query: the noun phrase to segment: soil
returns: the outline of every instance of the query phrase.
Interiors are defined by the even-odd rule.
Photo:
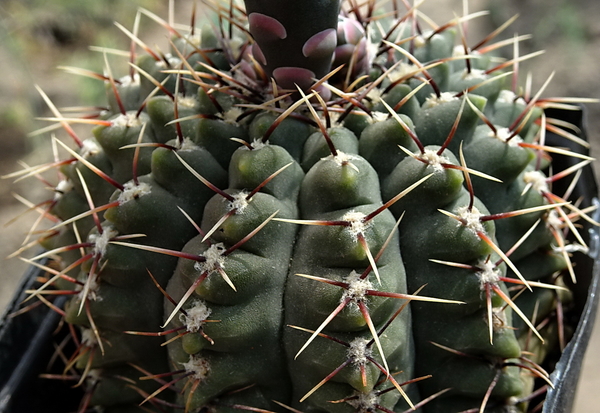
[[[27,133],[48,125],[48,122],[34,121],[35,117],[51,115],[33,85],[38,84],[58,107],[73,105],[82,99],[70,76],[55,69],[57,65],[73,64],[71,56],[75,53],[84,56],[91,54],[84,48],[87,44],[100,41],[84,22],[73,28],[55,17],[47,4],[38,9],[29,9],[27,19],[10,7],[20,1],[4,1],[0,6],[0,115],[0,175],[5,175],[19,169],[19,160],[33,166],[45,162],[43,153],[49,153],[50,135],[27,137]],[[505,0],[501,2],[489,0],[470,0],[469,12],[490,9],[492,13],[469,22],[467,39],[479,39],[518,12],[521,16],[505,31],[509,33],[532,34],[535,40],[522,42],[519,52],[521,56],[543,48],[546,53],[520,65],[520,76],[523,80],[529,70],[533,73],[533,88],[534,94],[554,71],[554,77],[543,95],[594,98],[600,97],[600,80],[597,63],[600,52],[600,3],[596,0]],[[586,358],[574,413],[597,411],[600,401],[600,374],[600,353],[593,351],[600,347],[600,328],[596,327]],[[15,193],[34,203],[44,201],[47,192],[38,190],[42,186],[31,178],[14,184],[12,179],[0,179],[0,226],[28,209],[14,197]],[[9,225],[0,227],[0,257],[8,256],[20,247],[37,213],[32,211]],[[2,261],[0,268],[0,313],[11,297],[27,264],[15,258]],[[463,5],[461,0],[427,1],[419,8],[436,22],[443,23],[453,12],[462,16]],[[587,104],[589,139],[592,145],[592,155],[600,153],[600,103]],[[178,1],[178,9],[181,14],[175,21],[185,22],[189,20],[190,1]],[[145,39],[149,36],[161,44],[165,43],[163,31],[158,29],[155,35],[148,28],[157,26],[153,23],[147,25]],[[128,39],[113,27],[110,32],[119,39],[118,47],[128,49]],[[152,10],[160,15],[166,16],[166,6],[162,4]],[[118,20],[132,26],[131,15]],[[34,24],[31,16],[41,16]],[[89,94],[83,96],[83,100],[91,100]],[[34,248],[25,255],[33,256]],[[506,50],[510,58],[512,50]]]

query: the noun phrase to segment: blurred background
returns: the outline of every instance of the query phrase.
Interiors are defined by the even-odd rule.
[[[32,136],[27,134],[50,124],[34,118],[42,116],[52,116],[34,85],[40,85],[57,107],[92,106],[103,101],[104,88],[100,81],[64,73],[57,66],[74,66],[102,72],[103,54],[89,50],[90,45],[128,50],[130,41],[114,24],[115,20],[131,30],[138,7],[144,7],[165,19],[168,14],[167,0],[97,0],[92,2],[72,0],[2,0],[0,7],[0,177],[21,168],[19,161],[32,166],[41,163],[51,147],[49,133]],[[532,39],[520,44],[520,55],[544,49],[545,54],[520,65],[522,84],[528,71],[532,71],[534,93],[554,71],[554,79],[543,95],[594,98],[600,98],[600,73],[597,68],[600,57],[600,2],[596,0],[468,0],[468,11],[491,10],[488,15],[469,22],[468,38],[471,45],[518,13],[520,17],[506,31],[505,37],[512,37],[513,33],[534,35]],[[31,212],[15,220],[27,209],[14,195],[23,197],[34,203],[44,200],[47,194],[34,179],[16,182],[12,179],[0,179],[0,314],[9,302],[27,265],[17,258],[3,259],[20,247],[36,214]],[[574,413],[587,413],[600,410],[600,327],[596,327],[587,353]],[[428,0],[419,8],[439,25],[455,16],[463,14],[463,0]],[[148,45],[166,50],[168,46],[166,32],[147,17],[141,19],[140,36]],[[592,155],[600,155],[600,103],[588,104],[588,132],[592,147]],[[175,23],[190,23],[191,0],[176,0]],[[126,74],[126,66],[113,65],[115,59],[110,57],[115,78]],[[88,128],[82,128],[82,136],[86,136]],[[505,50],[510,58],[512,47]]]

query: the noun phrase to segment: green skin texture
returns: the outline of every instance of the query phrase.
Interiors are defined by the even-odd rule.
[[[104,355],[95,340],[84,342],[84,354],[76,363],[81,370],[90,367],[98,380],[91,403],[114,413],[139,412],[140,394],[122,384],[126,376],[148,395],[162,385],[150,380],[137,380],[142,374],[132,364],[155,374],[184,369],[167,380],[190,374],[176,384],[180,393],[164,392],[158,397],[183,405],[193,412],[207,408],[220,412],[236,412],[235,404],[284,412],[273,399],[305,412],[365,412],[377,405],[400,413],[409,408],[399,391],[379,392],[393,385],[373,362],[364,361],[365,383],[356,358],[300,404],[300,398],[351,357],[347,344],[373,338],[356,301],[364,300],[377,331],[387,325],[379,340],[390,372],[399,383],[424,375],[432,378],[403,387],[414,403],[443,389],[452,389],[421,409],[425,412],[456,412],[479,407],[491,381],[497,380],[485,412],[508,412],[514,400],[530,392],[531,380],[510,364],[528,349],[545,355],[555,336],[556,324],[540,332],[549,338],[545,346],[527,339],[528,327],[495,293],[491,299],[499,321],[490,344],[484,288],[476,270],[446,266],[430,259],[480,266],[487,260],[498,263],[500,257],[476,232],[438,210],[457,214],[471,204],[483,215],[544,205],[546,199],[533,188],[522,197],[525,173],[535,168],[534,152],[496,138],[462,97],[435,102],[429,98],[434,89],[428,85],[397,109],[400,120],[417,135],[429,154],[439,151],[463,108],[454,139],[443,152],[442,164],[459,165],[461,147],[467,166],[500,179],[498,183],[471,175],[476,196],[472,201],[462,171],[413,158],[397,147],[401,146],[420,157],[419,147],[396,119],[376,120],[358,110],[326,130],[338,154],[333,156],[321,130],[297,118],[288,117],[273,130],[266,144],[260,142],[279,114],[261,110],[235,123],[222,115],[242,100],[186,81],[183,88],[171,76],[164,85],[183,102],[177,109],[179,116],[203,115],[181,123],[184,144],[177,136],[173,99],[160,93],[148,100],[139,120],[119,127],[120,109],[108,87],[110,113],[102,117],[116,124],[96,127],[90,142],[97,143],[93,151],[80,151],[87,160],[122,184],[136,185],[132,168],[134,149],[118,149],[138,142],[142,122],[148,123],[140,141],[167,144],[157,148],[141,148],[137,176],[150,190],[98,214],[104,232],[146,235],[125,241],[135,247],[108,243],[105,249],[87,249],[96,256],[68,274],[85,283],[90,271],[97,275],[92,298],[81,308],[80,294],[68,303],[66,321],[90,330],[89,312],[104,343]],[[345,283],[352,274],[360,275],[370,266],[367,253],[349,227],[305,225],[273,219],[248,240],[246,236],[277,211],[276,219],[342,221],[350,211],[367,215],[416,182],[427,177],[425,182],[369,221],[361,234],[374,257],[392,237],[376,263],[381,283],[372,271],[367,276],[373,290],[402,294],[413,293],[424,286],[420,295],[464,302],[457,304],[412,301],[392,322],[391,317],[407,300],[372,296],[353,300],[324,327],[321,335],[295,357],[311,335],[342,301],[345,289],[298,275],[303,274]],[[73,187],[57,198],[52,212],[64,220],[90,209],[76,169],[83,175],[95,205],[120,200],[122,195],[79,160],[61,168]],[[562,257],[551,250],[552,235],[544,221],[510,258],[527,280],[547,280],[566,265]],[[468,94],[469,101],[499,128],[511,127],[525,107],[524,101],[503,98],[504,81],[498,79]],[[340,6],[334,1],[303,2],[293,19],[284,22],[291,41],[302,45],[312,34],[331,26],[330,17]],[[506,252],[544,213],[483,222],[482,231]],[[127,331],[158,332],[175,307],[153,284],[148,271],[177,303],[201,275],[205,277],[164,329],[180,328],[188,333],[161,348],[164,338],[123,334]],[[439,65],[429,71],[442,92],[456,92],[482,80],[465,77],[460,60]],[[423,64],[452,54],[456,33],[452,28],[429,38],[413,52]],[[518,297],[519,306],[529,318],[537,311],[538,321],[555,311],[556,293],[536,290]],[[216,270],[197,261],[135,248],[139,245],[178,251],[198,257],[209,256],[219,245],[221,253],[243,240],[243,244],[222,258],[221,265],[236,290]],[[278,171],[277,175],[252,196],[245,208],[237,208],[205,242],[204,234],[236,207],[196,178],[175,154],[217,188],[232,196],[243,197]],[[116,85],[128,115],[133,116],[155,85],[143,76],[138,83]],[[383,100],[393,107],[421,82],[413,80],[395,85],[382,82]],[[187,60],[192,67],[206,72],[200,61],[228,71],[229,67],[222,52],[192,53]],[[265,0],[248,1],[247,8],[283,20],[287,3],[280,8]],[[160,82],[166,78],[164,62],[143,55],[136,63]],[[183,311],[191,313],[200,300],[210,309],[209,317],[190,328]],[[72,225],[44,243],[49,248],[76,243]],[[77,231],[92,240],[100,234],[90,216],[77,222]],[[517,138],[530,143],[536,135],[537,108]],[[199,46],[210,50],[220,45],[215,33],[205,26]],[[198,374],[186,367],[190,359],[201,360],[208,373]],[[295,29],[306,13],[317,16],[314,27]],[[77,250],[62,254],[64,267],[82,257]],[[381,365],[385,361],[373,342],[366,352]],[[496,267],[500,276],[517,277],[503,262]],[[374,112],[388,112],[377,100],[366,104]],[[189,42],[175,41],[182,54],[194,49]],[[474,66],[485,70],[493,64],[480,58]],[[72,283],[59,279],[58,288],[73,289]],[[331,403],[354,395],[360,402]],[[471,356],[466,357],[435,346],[432,342]],[[508,295],[508,288],[500,280],[494,284]],[[249,144],[251,148],[231,140],[232,136]],[[561,293],[561,301],[568,302],[568,293]],[[325,7],[321,14],[309,7]],[[170,67],[180,67],[173,56]],[[398,232],[393,226],[402,217]]]
[[[287,265],[296,231],[294,227],[278,222],[270,222],[263,230],[226,258],[223,267],[238,292],[233,291],[217,273],[211,272],[206,280],[195,289],[194,297],[205,300],[212,312],[210,317],[220,322],[206,324],[203,330],[216,343],[212,346],[199,334],[184,338],[181,350],[178,343],[168,348],[174,363],[185,363],[191,355],[197,354],[208,361],[212,371],[189,398],[189,406],[193,409],[209,404],[226,390],[256,382],[267,401],[289,398],[289,387],[279,383],[285,371],[283,354],[278,344],[281,332],[283,288],[287,274]],[[225,249],[238,242],[273,213],[279,211],[278,216],[285,218],[296,218],[298,214],[296,204],[298,183],[304,174],[296,162],[251,199],[247,207],[231,216],[212,237],[215,242],[222,242]],[[243,147],[235,153],[230,166],[230,186],[227,192],[233,194],[256,185],[293,159],[282,147],[268,146],[250,151]],[[202,272],[191,261],[181,260],[167,290],[174,299],[178,300]],[[207,205],[201,227],[207,232],[229,209],[228,201],[216,194]],[[196,254],[201,254],[208,248],[200,235],[188,242],[184,250]],[[271,360],[266,371],[263,360]],[[226,395],[218,403],[228,403]],[[169,314],[173,306],[167,306],[166,310]],[[182,321],[176,320],[173,324],[177,326]]]
[[[297,242],[289,278],[286,288],[286,324],[300,326],[314,330],[339,303],[343,292],[341,288],[306,279],[293,274],[308,274],[344,282],[352,269],[367,268],[369,259],[346,227],[316,227],[308,226],[301,229]],[[347,165],[341,165],[331,156],[321,160],[311,168],[302,184],[300,204],[304,219],[340,220],[349,210],[369,214],[381,204],[376,172],[359,156],[349,159],[359,172]],[[295,360],[290,358],[290,369],[295,387],[295,399],[299,399],[325,376],[347,359],[346,348],[323,339],[318,339]],[[300,407],[307,411],[353,411],[353,407],[343,404],[331,406],[332,395],[346,398],[352,389],[366,394],[373,390],[380,376],[380,371],[373,365],[367,364],[368,379],[365,387],[357,368],[345,368],[331,382],[324,385]],[[401,382],[412,374],[409,360],[412,354],[412,340],[409,332],[410,312],[405,310],[390,326],[380,341],[392,371],[403,370],[403,374],[396,379]],[[348,342],[358,337],[371,338],[365,321],[355,303],[350,303],[323,331]],[[390,248],[381,256],[379,268],[382,284],[374,284],[372,288],[382,291],[406,292],[405,277],[400,253],[397,248]],[[364,234],[370,251],[379,251],[394,225],[394,217],[387,211],[374,219]],[[370,315],[378,329],[401,304],[393,298],[374,297],[367,299]],[[296,354],[307,339],[307,333],[287,328],[284,332],[284,342],[288,355]],[[381,400],[382,404],[392,408],[400,395],[395,393]],[[316,297],[309,302],[297,298],[308,295]],[[373,355],[381,364],[377,351],[373,348]],[[350,390],[341,383],[351,386]],[[339,201],[332,205],[332,199]]]

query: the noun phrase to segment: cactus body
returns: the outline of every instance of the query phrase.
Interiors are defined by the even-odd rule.
[[[214,33],[207,24],[186,34],[172,28],[172,49],[169,55],[143,54],[136,59],[136,75],[120,79],[106,78],[109,107],[97,116],[98,125],[61,168],[62,179],[48,211],[64,222],[42,240],[63,271],[46,287],[76,292],[65,310],[65,320],[83,331],[74,360],[88,385],[81,411],[96,404],[111,412],[151,410],[230,411],[238,410],[324,412],[402,412],[414,408],[426,412],[526,412],[534,378],[549,380],[539,365],[548,351],[541,341],[554,342],[561,327],[556,316],[570,300],[561,277],[570,271],[568,252],[578,247],[565,239],[565,229],[576,230],[568,222],[586,215],[553,194],[547,173],[553,149],[544,147],[543,101],[507,88],[505,69],[491,53],[496,47],[454,50],[461,20],[428,30],[412,11],[382,14],[371,2],[367,11],[331,1],[246,1],[246,15],[235,6],[217,6],[220,17],[231,20]],[[345,66],[330,75],[331,64]]]

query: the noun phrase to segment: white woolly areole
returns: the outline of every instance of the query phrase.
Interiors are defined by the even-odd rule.
[[[377,407],[379,404],[379,398],[376,393],[370,392],[366,394],[359,392],[355,392],[356,399],[352,399],[345,401],[357,410],[354,410],[359,413],[373,412],[379,410]]]
[[[527,171],[523,176],[524,181],[527,185],[531,185],[532,188],[539,193],[546,192],[550,192],[548,185],[546,176],[542,173],[538,171]]]
[[[423,109],[428,109],[439,105],[445,103],[451,102],[460,98],[455,97],[454,93],[448,92],[441,92],[439,98],[434,92],[427,98],[425,102],[422,106]]]
[[[55,191],[59,192],[64,194],[69,192],[73,189],[74,185],[73,185],[72,181],[65,179],[59,182],[55,188]]]
[[[166,54],[163,59],[155,62],[156,66],[160,68],[165,69],[167,68],[166,62],[164,60],[165,58],[168,62],[170,67],[176,67],[180,65],[181,64],[181,60],[177,57],[172,55],[173,54]]]
[[[352,299],[354,302],[359,301],[364,301],[367,291],[373,289],[372,283],[366,279],[361,279],[359,274],[355,271],[353,271],[343,280],[349,284],[347,290],[346,288],[344,292],[340,301],[344,301],[348,298]]]
[[[499,270],[491,260],[486,260],[483,262],[478,264],[478,266],[481,270],[476,273],[480,281],[481,288],[483,291],[486,287],[486,284],[491,284],[496,285],[500,282],[500,278],[501,274]]]
[[[343,165],[352,161],[352,160],[356,160],[359,159],[356,155],[348,154],[341,151],[337,151],[337,155],[336,156],[330,155],[327,157],[321,159],[330,159],[332,158],[339,166],[343,166]]]
[[[71,191],[74,187],[72,181],[68,180],[64,179],[66,180],[61,180],[56,186],[54,190],[54,200],[58,200],[64,195]]]
[[[92,329],[86,328],[81,328],[81,344],[84,346],[88,347],[92,347],[96,345],[98,343],[97,338]]]
[[[136,112],[128,112],[124,114],[120,114],[113,119],[110,120],[113,126],[121,127],[126,128],[140,126],[142,123],[139,117]]]
[[[186,139],[185,137],[181,143],[180,142],[178,138],[176,141],[176,147],[178,152],[182,151],[184,152],[188,152],[198,148],[198,144],[197,146],[191,139],[186,137]]]
[[[226,123],[234,125],[238,125],[239,123],[237,120],[239,116],[241,116],[243,113],[242,109],[238,107],[233,107],[223,113],[223,119]]]
[[[240,214],[244,212],[245,208],[248,206],[249,202],[247,198],[248,192],[244,191],[240,191],[240,192],[232,196],[234,201],[230,201],[228,205],[228,210],[231,211],[235,209],[237,211],[236,213]]]
[[[191,307],[186,310],[186,314],[180,314],[179,319],[186,327],[187,331],[194,333],[200,330],[206,320],[211,314],[212,310],[206,306],[205,302],[201,300],[197,300],[193,302]]]
[[[223,243],[217,243],[210,246],[202,255],[207,260],[204,262],[197,262],[194,264],[194,268],[201,273],[205,272],[205,271],[210,273],[220,268],[224,268],[225,259],[222,255],[226,249]]]
[[[201,43],[201,39],[202,39],[200,31],[195,31],[194,34],[189,33],[185,35],[186,43],[188,43],[195,46],[200,47]]]
[[[488,76],[485,72],[484,70],[474,69],[472,69],[469,71],[465,69],[463,72],[462,78],[466,80],[474,80],[472,79],[480,80],[484,80],[488,78]]]
[[[515,93],[510,90],[506,89],[505,89],[500,92],[500,93],[497,99],[498,102],[505,103],[517,103],[522,105],[526,105],[526,104],[525,100],[521,97],[517,97]]]
[[[263,140],[261,139],[254,139],[252,143],[251,144],[252,150],[256,150],[261,149],[269,145],[269,142],[263,142]],[[245,145],[241,147],[247,150],[251,150],[251,149],[245,146]]]
[[[140,182],[136,185],[133,181],[129,181],[123,185],[124,189],[119,196],[118,199],[119,204],[123,204],[134,199],[136,199],[151,192],[151,185],[144,182]]]
[[[556,253],[562,254],[564,252],[571,253],[580,252],[587,255],[590,251],[589,247],[574,242],[569,244],[566,244],[562,247],[556,245],[552,245],[552,250]],[[563,228],[565,224],[562,218],[559,214],[555,209],[549,210],[544,219],[547,227],[553,228],[560,231]]]
[[[120,88],[121,87],[125,87],[133,85],[139,85],[140,83],[140,76],[138,72],[134,73],[133,77],[129,75],[124,76],[118,79]]]
[[[195,108],[198,103],[197,99],[195,97],[191,96],[187,96],[180,94],[178,94],[176,100],[177,98],[177,104],[179,107],[188,108]]]
[[[372,222],[364,222],[365,214],[352,210],[343,215],[342,220],[350,223],[350,227],[346,227],[351,234],[355,242],[360,234],[364,234],[365,230],[371,226]]]
[[[410,75],[414,73],[418,68],[414,65],[406,62],[402,62],[393,70],[388,74],[388,79],[393,83]]]
[[[382,90],[376,87],[374,88],[373,88],[367,93],[366,97],[370,99],[375,102],[378,102],[381,98],[382,94]]]
[[[455,45],[453,49],[452,56],[456,57],[461,56],[465,56],[465,49],[463,45]],[[470,50],[468,55],[475,56],[481,56],[481,53],[475,50]]]
[[[427,43],[427,41],[423,35],[419,35],[415,36],[413,41],[414,43],[414,47],[417,48],[424,47]]]
[[[102,234],[95,233],[91,234],[88,238],[90,242],[95,244],[93,249],[95,254],[102,256],[105,254],[108,245],[111,239],[118,235],[118,231],[111,226],[102,227],[104,228]]]
[[[507,321],[507,317],[505,309],[505,306],[496,307],[492,308],[492,326],[494,331],[499,331],[503,329],[508,325]]]
[[[80,156],[85,159],[98,153],[102,150],[101,149],[99,145],[95,139],[86,139],[82,142],[82,146],[79,151]]]
[[[348,357],[351,359],[353,364],[358,366],[365,365],[368,361],[367,357],[372,357],[372,350],[367,346],[370,341],[362,337],[357,337],[349,343],[350,345],[347,352]]]
[[[496,138],[509,145],[510,146],[515,147],[519,145],[523,140],[516,134],[512,139],[508,140],[512,135],[513,133],[510,129],[506,128],[497,128],[495,133],[491,129],[488,137]]]
[[[339,119],[341,115],[341,113],[340,112],[332,111],[328,111],[329,120],[332,125],[335,125],[339,123]],[[326,122],[325,112],[324,111],[318,113],[319,118],[324,125]],[[360,113],[364,115],[364,112],[360,112]],[[367,117],[370,121],[370,117],[367,116]]]
[[[480,219],[483,216],[476,207],[473,206],[470,211],[467,205],[459,208],[457,212],[459,217],[465,221],[464,226],[470,229],[474,232],[485,232],[485,229]]]
[[[441,163],[450,163],[450,160],[442,155],[437,155],[437,151],[429,149],[425,149],[424,153],[420,154],[419,158],[425,161],[438,172],[443,172],[444,168]]]
[[[550,209],[545,218],[545,223],[546,221],[547,226],[558,229],[563,227],[563,222],[557,211],[554,209]]]
[[[103,371],[99,368],[94,368],[96,369],[91,369],[87,372],[86,379],[86,383],[91,386],[94,386],[97,382],[101,380]],[[104,413],[104,411],[102,410],[98,410],[98,413]],[[98,406],[95,408],[98,409]]]
[[[98,279],[98,274],[94,273],[92,274],[88,274],[88,279],[85,281],[88,286],[87,290],[82,286],[77,286],[79,292],[76,297],[81,300],[101,301],[101,297],[99,296],[97,292],[100,286]],[[84,290],[86,293],[84,297]]]
[[[190,355],[189,361],[181,364],[185,370],[189,373],[193,373],[191,376],[194,380],[203,381],[208,375],[210,371],[210,366],[207,360],[198,356],[194,355]]]
[[[523,402],[520,399],[515,396],[511,396],[505,401],[507,412],[508,413],[518,413],[519,410],[515,407],[519,404]]]
[[[368,120],[370,124],[375,123],[382,122],[386,120],[390,114],[386,113],[377,111],[373,111],[368,119]]]

